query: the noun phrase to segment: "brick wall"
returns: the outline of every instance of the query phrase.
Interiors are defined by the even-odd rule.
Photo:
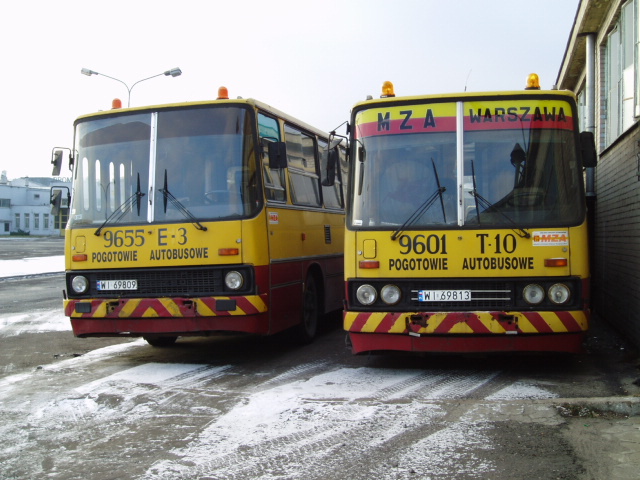
[[[637,123],[618,139],[615,144],[601,154],[596,171],[596,189],[597,193],[592,263],[592,294],[594,311],[640,347],[640,208],[640,178],[638,174],[640,159],[640,129]]]

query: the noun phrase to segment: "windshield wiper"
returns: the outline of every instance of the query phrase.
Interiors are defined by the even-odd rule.
[[[441,186],[434,160],[431,158],[432,163],[437,186],[437,190],[424,201],[409,217],[401,227],[394,231],[391,237],[392,240],[396,240],[400,234],[404,231],[404,229],[414,223],[430,208],[439,196],[444,220],[446,224],[446,215],[443,196],[442,194],[446,191],[446,187]]]
[[[521,227],[517,226],[516,222],[497,207],[489,201],[483,197],[476,191],[474,185],[474,190],[469,193],[476,198],[476,206],[479,202],[479,204],[486,209],[491,208],[496,212],[503,216],[512,226],[511,229],[522,238],[530,238],[531,236],[529,232],[525,229]],[[479,218],[479,209],[478,212],[478,223],[480,223]]]
[[[443,189],[440,182],[438,173],[433,158],[431,158],[431,160],[437,185],[440,198],[440,200],[444,221],[444,223],[447,223],[445,208],[444,201],[442,193],[446,192],[446,188]]]
[[[167,207],[167,201],[169,200],[174,207],[178,210],[188,219],[194,224],[196,228],[203,231],[207,231],[207,227],[203,226],[191,212],[168,190],[167,175],[167,171],[165,168],[164,177],[164,188],[159,190],[163,195],[163,200],[164,212],[166,215]]]
[[[363,183],[364,179],[364,164],[366,156],[366,149],[363,142],[358,139],[356,139],[359,145],[358,148],[359,152],[358,156],[360,164],[360,174],[358,180],[357,196],[362,196]]]
[[[440,195],[440,198],[445,191],[446,191],[446,187],[439,187],[433,194],[428,197],[426,201],[421,204],[409,217],[402,226],[392,233],[391,240],[396,240],[406,227],[410,226],[418,220],[433,204]]]
[[[113,212],[93,234],[97,236],[100,236],[102,229],[110,223],[116,223],[126,215],[132,208],[135,203],[137,210],[137,215],[140,216],[140,200],[145,194],[141,192],[140,185],[140,177],[138,172],[137,179],[137,191],[135,192],[118,207]]]

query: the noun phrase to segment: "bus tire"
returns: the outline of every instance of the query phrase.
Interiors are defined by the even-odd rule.
[[[305,284],[303,296],[303,305],[301,322],[296,328],[296,336],[300,343],[306,344],[312,342],[316,335],[318,326],[319,314],[319,292],[316,279],[312,274],[308,274]]]
[[[150,345],[154,347],[169,347],[174,345],[177,339],[177,336],[143,336],[144,340]]]

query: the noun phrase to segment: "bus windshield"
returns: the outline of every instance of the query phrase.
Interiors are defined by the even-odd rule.
[[[399,228],[443,228],[468,226],[472,228],[484,227],[507,228],[534,226],[554,227],[579,224],[584,215],[580,165],[576,158],[575,132],[571,129],[553,128],[506,128],[476,127],[465,124],[463,135],[458,135],[454,128],[406,133],[392,129],[383,133],[373,132],[365,127],[357,130],[355,156],[354,194],[351,198],[350,221],[352,227]],[[372,115],[364,110],[361,115]]]
[[[150,112],[92,117],[79,121],[75,133],[77,156],[70,226],[93,225],[105,223],[178,222],[193,220],[215,220],[245,217],[255,215],[260,196],[256,179],[254,136],[249,110],[235,106],[210,106],[206,108],[175,109]]]

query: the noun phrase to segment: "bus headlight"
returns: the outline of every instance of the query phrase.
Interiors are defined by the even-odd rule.
[[[554,284],[549,288],[548,293],[549,298],[553,303],[558,304],[563,304],[567,302],[570,298],[570,290],[566,285],[562,284]]]
[[[544,289],[540,285],[536,284],[528,284],[523,290],[523,297],[526,302],[534,305],[538,304],[542,302],[544,298]]]
[[[74,276],[71,282],[71,286],[74,292],[80,294],[87,292],[89,286],[89,282],[87,278],[83,276]]]
[[[357,300],[363,305],[371,305],[376,301],[377,297],[377,292],[375,288],[371,285],[365,284],[357,288],[356,294]]]
[[[244,280],[242,274],[236,271],[229,271],[225,276],[225,286],[231,290],[237,290],[241,288],[244,284]]]
[[[401,292],[399,288],[395,285],[385,285],[381,290],[381,298],[386,304],[391,305],[398,303],[401,297]]]

